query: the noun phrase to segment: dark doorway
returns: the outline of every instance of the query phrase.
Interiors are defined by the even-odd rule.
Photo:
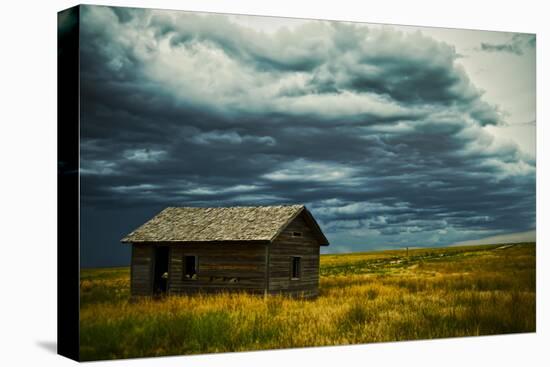
[[[158,295],[165,294],[167,290],[168,280],[168,273],[169,251],[169,247],[165,246],[155,247],[154,266],[154,271],[153,294]]]

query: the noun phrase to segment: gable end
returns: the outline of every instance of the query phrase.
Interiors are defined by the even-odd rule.
[[[284,225],[280,227],[276,234],[272,237],[271,242],[275,241],[278,236],[297,218],[300,216],[304,219],[304,221],[311,230],[313,236],[317,241],[320,246],[328,246],[329,242],[323,233],[320,227],[312,215],[307,209],[304,205],[301,210],[297,211],[292,217],[290,217]]]

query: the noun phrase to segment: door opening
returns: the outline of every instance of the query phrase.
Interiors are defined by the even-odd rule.
[[[168,284],[168,276],[169,248],[168,246],[160,246],[155,248],[154,276],[153,287],[153,295],[161,295],[166,293]]]

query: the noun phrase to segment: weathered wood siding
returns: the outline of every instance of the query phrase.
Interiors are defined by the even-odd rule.
[[[171,245],[168,290],[168,294],[176,294],[193,293],[198,291],[205,292],[234,291],[245,291],[253,293],[264,293],[266,284],[266,245],[255,244],[185,244],[183,245]],[[198,255],[197,280],[185,279],[183,257],[188,255]]]
[[[131,274],[131,292],[132,296],[149,296],[152,292],[152,285],[153,281],[152,277],[153,271],[152,271],[154,256],[153,247],[149,245],[133,244],[132,247]]]
[[[313,235],[312,231],[303,218],[303,215],[299,215],[279,235],[272,244],[269,249],[269,293],[274,294],[281,293],[295,296],[314,297],[318,296],[320,247],[318,242]],[[301,276],[298,280],[291,279],[291,257],[296,256],[301,257]],[[295,236],[293,232],[300,232],[302,236]]]

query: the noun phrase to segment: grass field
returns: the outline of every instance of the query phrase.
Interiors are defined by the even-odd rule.
[[[129,268],[82,269],[81,274],[81,359],[88,360],[252,350],[331,345],[528,332],[535,332],[535,244],[514,244],[410,250],[407,257],[404,250],[321,256],[320,296],[314,300],[297,300],[274,296],[267,298],[242,294],[229,294],[170,297],[160,300],[144,300],[134,303],[129,302]]]

